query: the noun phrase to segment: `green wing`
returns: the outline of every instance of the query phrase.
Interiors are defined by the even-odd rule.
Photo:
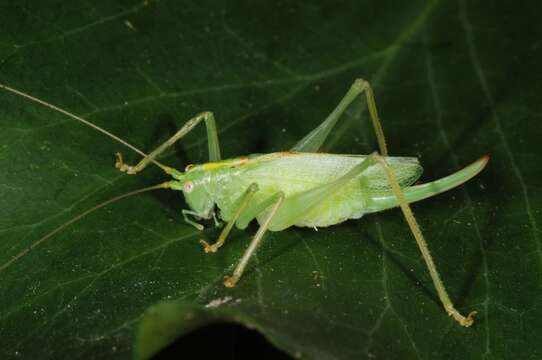
[[[423,169],[419,163],[417,158],[405,157],[387,157],[386,159],[396,176],[400,186],[405,187],[412,185],[418,180],[423,172]],[[366,172],[362,174],[363,177],[362,184],[367,190],[382,191],[392,190],[384,170],[381,166],[377,164],[366,170]]]
[[[329,183],[335,180],[363,161],[368,156],[364,155],[351,155],[316,153],[301,153],[291,152],[289,153],[275,153],[252,157],[244,169],[244,178],[249,182],[256,182],[264,189],[266,184],[278,186],[271,191],[274,192],[280,190],[285,192],[287,196],[297,192],[307,190],[313,187]],[[387,157],[386,159],[396,175],[401,186],[410,186],[419,178],[423,171],[417,159],[412,157]],[[370,190],[389,190],[390,186],[383,168],[376,163],[358,175],[363,189]]]

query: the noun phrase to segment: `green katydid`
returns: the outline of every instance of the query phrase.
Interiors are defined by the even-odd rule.
[[[71,224],[92,212],[119,199],[146,191],[165,188],[182,191],[190,209],[181,211],[186,221],[201,230],[203,226],[197,220],[220,217],[227,223],[217,241],[212,244],[200,239],[206,253],[216,252],[223,244],[234,225],[243,230],[254,219],[261,225],[231,275],[224,278],[224,286],[234,287],[262,240],[266,231],[282,231],[292,226],[323,227],[338,224],[349,219],[358,219],[365,214],[400,207],[419,247],[445,311],[463,326],[472,326],[475,311],[464,317],[453,305],[439,276],[419,226],[416,221],[409,204],[435,195],[460,185],[478,174],[486,165],[489,157],[485,156],[459,171],[438,180],[420,185],[412,185],[421,175],[422,169],[417,159],[410,157],[389,157],[371,86],[365,80],[357,79],[337,106],[325,120],[296,144],[290,151],[246,156],[222,161],[214,116],[209,112],[202,113],[191,119],[169,139],[148,155],[116,136],[84,119],[27,94],[0,83],[0,87],[67,115],[105,134],[144,157],[135,167],[125,164],[120,153],[117,154],[116,168],[128,174],[136,174],[152,162],[174,179],[167,182],[122,195],[91,208],[52,231],[0,267],[0,271],[6,268],[29,251]],[[375,152],[366,156],[321,153],[317,152],[348,106],[364,92],[381,153]],[[206,124],[210,162],[198,165],[188,165],[183,173],[155,160],[163,151],[182,138],[202,121]]]

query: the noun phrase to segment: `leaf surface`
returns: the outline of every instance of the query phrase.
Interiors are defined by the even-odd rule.
[[[418,156],[425,169],[424,181],[444,176],[488,153],[493,157],[487,169],[464,186],[413,206],[449,294],[462,312],[479,311],[474,328],[461,328],[443,312],[419,252],[398,209],[319,229],[294,228],[268,235],[236,289],[224,289],[221,281],[239,259],[256,227],[233,232],[226,245],[216,254],[204,254],[197,240],[214,240],[220,231],[211,225],[201,233],[183,222],[180,211],[187,206],[180,193],[161,191],[128,198],[94,212],[38,245],[39,239],[78,214],[117,195],[167,180],[159,169],[150,167],[137,176],[122,175],[113,166],[115,152],[122,151],[130,163],[139,157],[113,140],[60,114],[5,91],[0,91],[0,264],[5,264],[26,248],[37,245],[0,272],[0,328],[2,357],[11,358],[116,358],[152,354],[176,336],[217,320],[236,321],[261,332],[269,341],[293,356],[317,359],[397,358],[497,359],[541,357],[542,239],[542,189],[540,185],[540,74],[537,70],[542,49],[536,11],[520,4],[422,1],[262,2],[257,6],[239,1],[101,1],[42,1],[31,6],[18,1],[0,5],[0,81],[82,116],[147,152],[172,135],[190,116],[209,109],[215,113],[224,157],[289,149],[327,116],[357,76],[371,80],[392,155]],[[325,151],[340,153],[369,153],[377,147],[363,102],[355,102],[326,143]],[[207,147],[204,127],[195,130],[160,159],[181,170],[188,164],[206,162]]]

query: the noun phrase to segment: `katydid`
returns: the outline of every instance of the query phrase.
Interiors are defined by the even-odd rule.
[[[13,88],[0,84],[2,88],[60,112],[105,134],[143,156],[142,160],[134,166],[125,164],[121,155],[117,153],[116,168],[128,174],[136,174],[150,163],[155,164],[174,179],[160,184],[119,196],[84,212],[49,233],[0,267],[0,272],[32,249],[69,225],[99,208],[125,197],[142,192],[161,188],[182,191],[189,208],[182,211],[185,221],[201,230],[204,226],[197,221],[204,219],[216,219],[217,214],[226,224],[216,242],[210,244],[200,239],[206,253],[214,253],[223,245],[233,227],[244,229],[254,219],[261,225],[231,275],[224,278],[225,287],[235,287],[267,231],[282,231],[292,226],[309,227],[325,227],[361,217],[365,214],[400,207],[419,247],[445,311],[463,326],[468,327],[473,324],[475,311],[464,317],[453,305],[440,278],[419,226],[416,221],[409,204],[435,195],[460,185],[478,174],[487,164],[489,157],[485,156],[459,171],[438,180],[419,185],[413,185],[423,172],[417,159],[412,157],[389,157],[371,86],[364,79],[357,79],[337,106],[325,120],[288,151],[265,154],[257,154],[222,160],[214,115],[209,112],[202,113],[191,119],[169,139],[148,155],[114,135],[84,119]],[[374,152],[369,155],[350,155],[322,153],[318,151],[348,106],[361,94],[365,94],[369,112],[381,153]],[[197,165],[188,165],[183,173],[155,160],[163,151],[182,138],[203,120],[206,126],[208,140],[209,162]]]

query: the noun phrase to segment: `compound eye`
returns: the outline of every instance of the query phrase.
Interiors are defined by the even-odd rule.
[[[183,184],[183,191],[186,193],[191,193],[194,189],[194,185],[192,181],[188,181]]]

